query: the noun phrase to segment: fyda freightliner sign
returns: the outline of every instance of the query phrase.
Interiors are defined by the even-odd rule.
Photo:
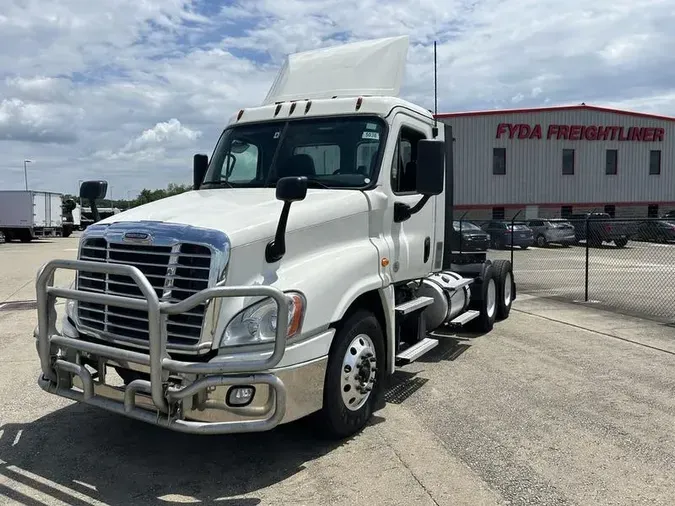
[[[664,128],[645,127],[602,126],[598,125],[570,125],[550,124],[546,129],[546,140],[558,140],[617,141],[658,142],[662,142],[665,134]],[[497,127],[496,138],[521,139],[543,139],[542,125],[499,123]]]

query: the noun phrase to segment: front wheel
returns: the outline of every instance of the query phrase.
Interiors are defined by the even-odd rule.
[[[626,238],[615,239],[615,244],[618,248],[622,248],[626,246],[628,242],[628,239]]]
[[[319,414],[321,421],[321,432],[328,437],[338,439],[350,436],[360,431],[369,420],[382,393],[383,377],[385,370],[385,355],[384,336],[380,323],[372,312],[364,310],[358,310],[347,318],[338,328],[330,350],[324,386],[323,407]]]

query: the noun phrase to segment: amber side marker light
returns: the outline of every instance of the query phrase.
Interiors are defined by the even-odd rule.
[[[390,263],[388,258],[384,257],[381,260],[381,266],[383,267],[387,267],[389,264]]]

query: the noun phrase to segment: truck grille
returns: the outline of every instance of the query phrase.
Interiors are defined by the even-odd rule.
[[[133,265],[143,272],[154,288],[161,301],[178,302],[208,287],[211,261],[211,250],[205,246],[188,243],[183,243],[173,246],[155,246],[109,242],[104,238],[90,238],[83,241],[80,252],[81,260]],[[149,333],[147,312],[99,304],[80,302],[78,306],[78,317],[82,325],[121,340],[147,343]],[[185,313],[167,316],[167,343],[174,348],[190,348],[199,343],[206,305],[202,304]],[[139,288],[130,277],[80,271],[77,280],[79,290],[144,299]]]

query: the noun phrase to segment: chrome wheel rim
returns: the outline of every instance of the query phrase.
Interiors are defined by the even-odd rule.
[[[341,379],[341,393],[344,404],[349,410],[354,411],[358,410],[368,401],[375,382],[376,370],[376,359],[375,348],[370,337],[365,334],[359,334],[353,339],[348,347],[342,362]]]
[[[487,308],[487,313],[490,318],[494,315],[496,307],[496,285],[493,277],[488,282],[486,302]]]
[[[507,272],[504,279],[504,303],[507,307],[511,303],[512,286],[512,276],[510,272]]]

